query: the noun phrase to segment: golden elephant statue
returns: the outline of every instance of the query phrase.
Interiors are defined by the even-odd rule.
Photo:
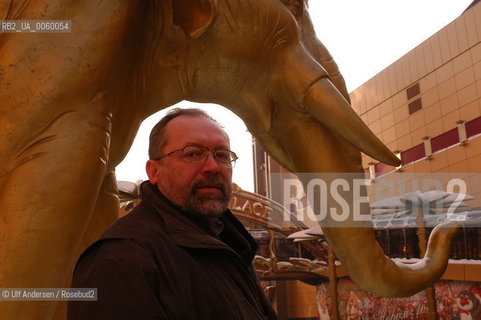
[[[0,288],[49,288],[66,286],[80,250],[99,236],[117,216],[119,204],[114,170],[127,153],[142,121],[151,114],[183,100],[222,104],[242,118],[250,131],[272,157],[292,172],[363,172],[360,151],[388,164],[397,165],[399,161],[372,133],[351,108],[343,79],[325,47],[316,39],[304,0],[154,0],[146,1],[9,0],[0,2],[0,17],[4,20],[72,20],[72,33],[0,33],[0,155],[1,159]],[[452,229],[442,228],[433,234],[426,257],[415,266],[398,264],[385,257],[376,242],[371,228],[362,223],[353,228],[328,219],[321,223],[327,239],[352,279],[365,290],[388,296],[405,296],[421,290],[440,277],[446,265],[449,239],[453,233]],[[55,302],[0,302],[1,319],[49,319],[55,310]]]

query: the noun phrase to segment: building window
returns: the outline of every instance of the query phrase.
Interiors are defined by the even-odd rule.
[[[407,89],[406,91],[407,95],[407,99],[409,100],[420,94],[420,88],[419,83],[417,83]]]
[[[468,138],[476,135],[481,133],[481,117],[476,118],[466,123],[466,133]]]
[[[410,115],[419,110],[422,108],[421,98],[419,98],[413,101],[408,104],[409,109],[409,113]]]
[[[421,159],[425,157],[425,152],[424,143],[422,143],[403,152],[401,158],[403,166]]]
[[[380,176],[387,173],[391,172],[395,170],[395,167],[385,164],[380,162],[375,165],[375,176]]]
[[[414,113],[422,108],[421,97],[419,97],[420,93],[420,86],[418,82],[407,89],[406,91],[408,103],[409,113],[410,115]]]
[[[459,143],[459,140],[458,129],[456,128],[453,129],[448,131],[431,139],[431,143],[432,151],[433,153]]]

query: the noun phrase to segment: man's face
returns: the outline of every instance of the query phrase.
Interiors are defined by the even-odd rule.
[[[147,173],[152,184],[157,185],[158,189],[172,202],[184,210],[196,214],[208,216],[218,216],[226,210],[231,195],[232,167],[224,166],[216,162],[211,153],[207,158],[206,161],[200,164],[185,163],[180,160],[182,152],[176,152],[157,161],[151,159],[147,163]],[[228,138],[224,131],[213,121],[203,116],[191,116],[183,115],[175,118],[168,123],[166,129],[168,139],[166,144],[159,154],[163,155],[190,145],[204,146],[212,150],[219,149],[230,149]]]

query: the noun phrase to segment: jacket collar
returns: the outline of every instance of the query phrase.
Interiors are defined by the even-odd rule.
[[[189,218],[189,214],[185,213],[171,202],[160,192],[156,186],[152,185],[148,180],[141,184],[140,189],[141,197],[144,202],[158,213],[164,223],[164,230],[168,232],[174,242],[181,246],[191,248],[216,249],[232,251],[241,257],[244,262],[249,265],[252,261],[257,250],[257,246],[256,242],[240,222],[236,219],[232,213],[228,210],[221,215],[220,220],[224,225],[224,227],[218,238],[210,235],[191,219]]]

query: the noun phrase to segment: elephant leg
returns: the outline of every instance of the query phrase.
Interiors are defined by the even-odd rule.
[[[52,120],[43,126],[32,119],[24,119],[24,123],[37,124],[28,130],[22,128],[12,131],[0,138],[0,145],[2,153],[0,192],[0,202],[2,206],[0,232],[0,288],[50,288],[63,287],[67,282],[77,257],[82,235],[86,228],[105,174],[110,140],[110,117],[108,113],[74,110],[52,116]],[[15,301],[0,303],[0,313],[4,319],[50,319],[54,311],[56,303],[51,301],[26,302]],[[24,137],[21,131],[29,133],[35,137]]]
[[[80,249],[77,255],[78,256],[91,244],[98,239],[107,228],[118,218],[119,212],[119,206],[118,191],[115,174],[116,173],[112,172],[105,177],[87,227],[81,240]],[[64,320],[66,317],[67,305],[67,301],[62,301],[57,304],[53,320]],[[70,275],[64,287],[69,287],[71,283],[71,277]]]

